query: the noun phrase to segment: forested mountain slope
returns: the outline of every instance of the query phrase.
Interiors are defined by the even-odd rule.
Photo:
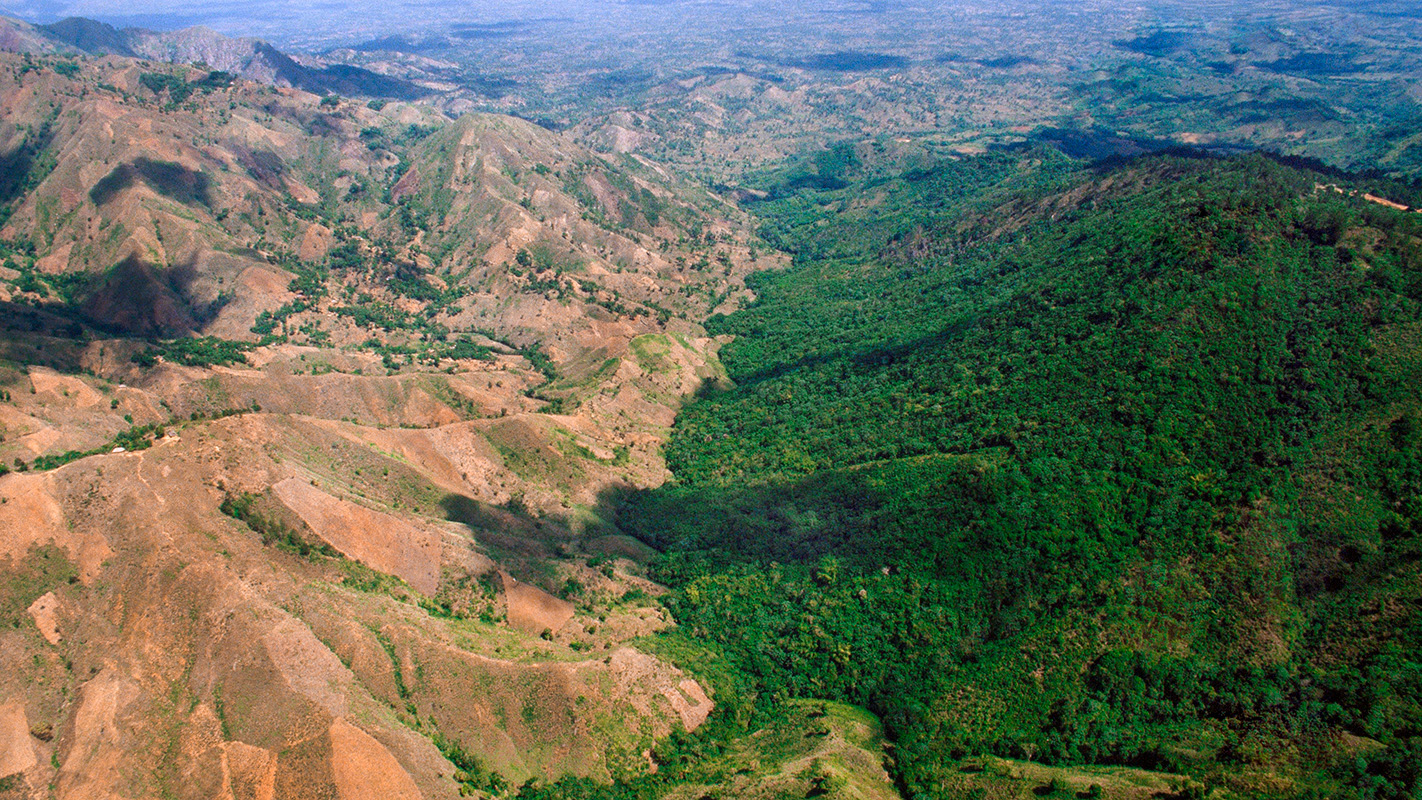
[[[737,338],[722,354],[735,388],[708,393],[681,413],[667,453],[675,483],[622,499],[621,523],[669,554],[663,569],[682,636],[707,639],[764,694],[850,699],[882,714],[895,741],[897,772],[908,797],[957,797],[975,787],[1014,792],[980,757],[992,755],[1056,765],[1122,765],[1180,774],[1183,789],[1217,786],[1229,796],[1412,796],[1422,760],[1422,620],[1418,603],[1422,524],[1422,352],[1422,217],[1321,188],[1322,178],[1257,156],[1223,160],[1163,156],[1084,170],[1051,151],[1003,153],[884,172],[849,150],[766,180],[766,236],[798,254],[794,270],[758,276],[756,304],[708,324]]]

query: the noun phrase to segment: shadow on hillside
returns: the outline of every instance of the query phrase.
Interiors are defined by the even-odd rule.
[[[829,470],[753,483],[729,482],[723,485],[682,486],[670,483],[654,489],[610,488],[600,494],[596,513],[625,533],[662,552],[715,552],[741,559],[810,564],[829,555],[869,568],[905,563],[951,572],[962,568],[962,552],[987,529],[1016,529],[1022,525],[1016,510],[999,505],[1010,483],[1010,471],[991,467],[1000,454],[995,450],[972,456],[939,455],[893,458],[851,469]]]
[[[0,359],[20,364],[45,366],[66,372],[82,371],[81,355],[90,340],[108,337],[150,340],[180,337],[199,332],[221,309],[225,299],[200,303],[192,297],[191,286],[197,274],[192,262],[163,269],[132,256],[101,275],[72,274],[40,277],[29,290],[50,298],[38,304],[9,301],[0,303]],[[55,301],[56,290],[71,302]]]
[[[0,302],[0,360],[23,365],[45,366],[63,372],[78,372],[81,368],[81,357],[85,344],[83,337],[85,329],[77,314],[70,309],[50,310],[12,302]]]
[[[490,505],[461,494],[447,494],[439,501],[447,520],[465,526],[496,563],[519,579],[536,583],[547,571],[545,567],[549,561],[567,556],[576,540],[571,519],[563,515],[543,515],[534,513],[515,500],[501,505]]]
[[[196,332],[214,316],[221,304],[197,304],[190,295],[190,287],[197,275],[192,263],[176,265],[165,269],[130,256],[92,284],[78,310],[89,323],[110,333],[144,337],[173,337]]]
[[[0,205],[5,205],[18,198],[26,191],[29,174],[39,160],[39,156],[52,143],[53,135],[50,126],[47,122],[37,132],[27,136],[19,146],[7,153],[0,154]]]
[[[884,509],[886,496],[849,473],[825,472],[798,480],[729,487],[663,487],[655,489],[611,488],[599,496],[599,515],[614,521],[619,530],[662,552],[708,551],[726,554],[728,558],[797,563],[811,563],[826,555],[853,554],[854,559],[880,562],[891,548],[885,539],[869,540]]]
[[[765,381],[775,379],[802,369],[811,369],[835,362],[846,362],[860,368],[884,367],[905,359],[938,352],[952,342],[961,339],[981,323],[981,317],[961,317],[944,325],[941,329],[918,337],[877,343],[870,346],[849,342],[837,349],[819,350],[791,359],[771,363],[762,369],[736,376],[734,385],[744,389]],[[721,383],[714,381],[704,381],[698,389],[696,397],[705,398],[724,390]],[[967,285],[967,281],[960,281],[960,285]]]
[[[985,465],[996,456],[987,452],[978,456],[936,455],[890,459],[854,469],[829,470],[753,484],[737,483],[689,487],[671,484],[649,489],[615,486],[602,490],[589,514],[539,514],[516,501],[496,506],[456,494],[446,495],[440,503],[448,520],[466,526],[494,557],[512,569],[519,565],[536,574],[539,563],[599,547],[590,543],[611,536],[628,536],[660,552],[714,554],[731,561],[813,563],[828,555],[871,569],[909,563],[950,572],[964,568],[963,548],[980,547],[979,536],[984,528],[1021,528],[1011,509],[995,509],[1004,493],[1004,474]]]
[[[102,206],[126,189],[141,181],[161,195],[187,205],[199,205],[210,209],[212,201],[212,179],[204,173],[192,170],[174,162],[161,161],[140,157],[130,163],[117,166],[106,176],[98,181],[90,191],[90,198],[97,205]]]
[[[147,339],[179,337],[197,332],[214,314],[221,303],[197,304],[190,299],[189,288],[196,274],[191,264],[163,269],[131,257],[101,276],[71,278],[74,293],[79,299],[73,304],[51,301],[37,306],[18,302],[0,302],[0,358],[18,363],[48,366],[61,371],[77,372],[81,369],[79,356],[89,340],[97,335]]]

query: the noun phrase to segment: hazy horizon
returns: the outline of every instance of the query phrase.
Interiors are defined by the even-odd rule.
[[[613,33],[630,29],[664,28],[692,36],[734,31],[739,24],[798,25],[854,17],[858,32],[872,36],[889,20],[921,19],[930,22],[922,36],[935,35],[932,17],[955,16],[1033,19],[1039,26],[1094,24],[1105,30],[1123,30],[1133,26],[1203,26],[1214,20],[1246,19],[1293,11],[1320,16],[1319,22],[1387,5],[1378,3],[1257,3],[1245,8],[1231,2],[1065,2],[1045,5],[1008,0],[1001,2],[890,2],[883,0],[822,0],[769,3],[728,0],[564,0],[558,3],[512,2],[451,3],[442,1],[356,4],[331,3],[235,2],[184,3],[171,0],[136,5],[118,0],[24,0],[0,4],[0,14],[43,26],[71,17],[88,18],[120,28],[132,27],[163,31],[202,25],[229,36],[262,37],[287,46],[318,47],[357,43],[386,36],[437,33],[457,24],[492,24],[516,22],[528,24],[566,23],[589,24]],[[904,42],[905,31],[895,28],[894,36]],[[701,27],[685,24],[695,18]]]

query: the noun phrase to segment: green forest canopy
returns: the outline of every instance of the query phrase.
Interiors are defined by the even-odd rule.
[[[1089,170],[1046,149],[955,160],[884,177],[849,155],[828,160],[833,180],[804,180],[804,171],[766,177],[765,237],[797,254],[793,270],[757,276],[755,305],[710,323],[710,332],[737,336],[722,354],[736,387],[708,394],[682,411],[666,454],[676,480],[664,488],[622,498],[621,524],[668,554],[660,568],[682,636],[712,643],[762,697],[841,698],[881,714],[896,745],[896,776],[909,796],[934,797],[963,757],[987,753],[1057,764],[1124,764],[1185,773],[1254,796],[1251,776],[1267,770],[1282,795],[1405,797],[1422,789],[1422,631],[1418,614],[1422,520],[1422,424],[1418,412],[1422,218],[1316,189],[1317,177],[1258,156],[1221,160],[1166,156]]]

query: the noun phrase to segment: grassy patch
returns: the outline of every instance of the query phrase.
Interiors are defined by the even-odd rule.
[[[274,546],[278,549],[311,560],[326,558],[341,558],[341,554],[325,542],[315,541],[279,520],[261,513],[257,508],[262,496],[248,493],[226,495],[220,506],[222,513],[240,521],[260,536],[264,545]]]
[[[24,555],[18,558],[13,557],[0,564],[0,627],[20,628],[25,619],[27,609],[34,601],[47,592],[63,584],[76,581],[78,577],[77,569],[61,549],[52,544],[32,545]]]
[[[657,374],[669,372],[675,368],[669,357],[672,347],[671,339],[663,334],[644,334],[633,339],[629,345],[639,366],[648,373]]]

